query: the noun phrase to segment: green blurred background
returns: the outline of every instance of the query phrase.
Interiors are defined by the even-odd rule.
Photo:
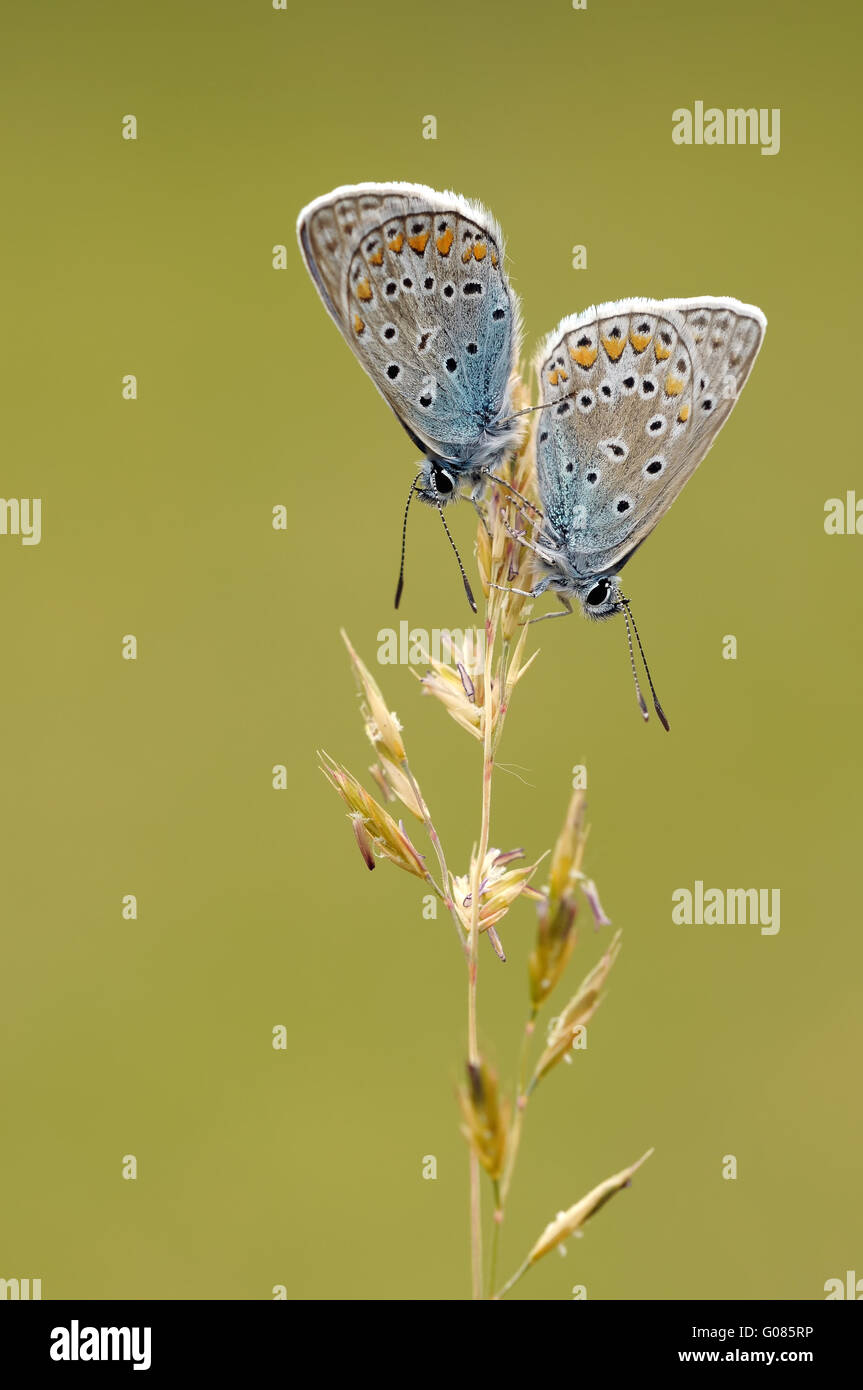
[[[495,796],[491,843],[541,853],[559,830],[574,763],[588,764],[591,830],[587,865],[625,942],[586,1052],[544,1082],[530,1113],[500,1261],[509,1274],[553,1214],[654,1144],[655,1157],[561,1260],[553,1253],[517,1289],[524,1298],[567,1298],[578,1283],[594,1298],[824,1298],[824,1280],[863,1266],[860,1201],[860,559],[863,538],[824,535],[823,504],[860,484],[843,409],[860,224],[855,5],[734,0],[716,7],[601,0],[404,7],[257,3],[19,4],[7,9],[2,57],[5,319],[2,495],[44,498],[41,545],[0,536],[3,648],[2,1277],[42,1277],[44,1297],[269,1298],[278,1283],[294,1298],[453,1298],[467,1294],[467,1159],[454,1104],[466,1043],[464,968],[447,920],[423,921],[417,884],[386,865],[366,873],[339,805],[314,765],[320,745],[362,775],[369,760],[339,626],[371,664],[392,610],[401,514],[415,452],[324,314],[294,245],[294,218],[304,202],[340,183],[398,178],[455,188],[489,206],[505,228],[512,281],[523,300],[527,352],[567,312],[623,295],[733,294],[765,308],[768,338],[743,398],[704,467],[627,572],[630,592],[673,733],[638,718],[620,624],[561,623],[535,630],[541,656],[513,703]],[[478,827],[480,749],[422,694],[408,668],[375,668],[405,733],[454,868],[463,871]],[[510,963],[481,952],[480,1035],[486,1054],[511,1081],[524,1009],[533,913],[523,904],[502,927]],[[412,627],[462,626],[470,615],[440,527],[428,511],[413,516],[404,610]],[[673,145],[670,113],[693,104],[781,108],[781,152]],[[709,886],[781,888],[782,928],[674,926],[670,894],[699,878]],[[586,928],[566,979],[572,992],[609,937]],[[469,557],[476,523],[465,506],[452,523]],[[290,532],[272,530],[271,509],[288,505]],[[125,633],[138,636],[138,661],[120,659]],[[572,270],[572,245],[588,246],[588,270]],[[271,789],[275,763],[288,766],[289,790]],[[137,116],[138,141],[120,139],[124,115]],[[138,400],[121,399],[124,374],[138,376]],[[121,1179],[123,1155],[137,1155],[138,1180]],[[723,1155],[737,1156],[739,1179],[722,1181]],[[138,921],[120,915],[126,893],[138,895]],[[722,660],[724,635],[737,635],[739,659]],[[272,269],[274,245],[288,246],[287,270]],[[438,1157],[437,1181],[420,1176],[426,1154]]]

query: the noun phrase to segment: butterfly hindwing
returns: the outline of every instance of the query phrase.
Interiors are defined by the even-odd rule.
[[[642,516],[680,489],[675,473],[682,438],[690,424],[694,373],[690,337],[680,316],[667,312],[657,301],[641,300],[601,306],[564,322],[549,339],[538,361],[542,403],[550,403],[539,424],[537,451],[538,481],[546,515],[565,548],[576,574],[585,577],[611,569],[635,543],[632,538]]]
[[[518,353],[519,307],[504,272],[502,235],[486,210],[455,195],[408,184],[368,185],[341,188],[309,205],[300,215],[298,233],[303,256],[328,310],[375,385],[414,438],[433,455],[446,459],[469,459],[490,427],[508,412],[508,385]]]
[[[545,342],[537,362],[543,411],[537,434],[537,477],[554,550],[566,553],[568,570],[575,579],[618,571],[671,505],[708,450],[730,411],[756,356],[765,324],[760,312],[731,300],[632,300],[603,305],[564,321]]]
[[[691,444],[700,450],[699,461],[705,454],[728,417],[748,377],[763,340],[767,321],[760,310],[732,299],[702,298],[666,302],[682,316],[693,339],[698,375],[695,388],[694,423]]]

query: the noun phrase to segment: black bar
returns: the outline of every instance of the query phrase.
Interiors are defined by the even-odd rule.
[[[135,1361],[140,1363],[139,1379],[190,1369],[216,1377],[282,1370],[289,1376],[307,1374],[296,1360],[301,1350],[312,1375],[331,1372],[342,1359],[354,1375],[376,1367],[383,1379],[410,1377],[420,1363],[426,1375],[437,1355],[444,1373],[455,1364],[456,1342],[446,1335],[446,1320],[461,1317],[435,1305],[404,1302],[397,1319],[375,1316],[367,1302],[323,1304],[316,1313],[305,1302],[127,1301],[54,1301],[8,1302],[0,1310],[0,1371],[16,1370],[19,1382],[32,1371],[57,1379],[134,1373]],[[798,1364],[821,1376],[858,1365],[861,1315],[836,1301],[562,1302],[553,1316],[537,1313],[535,1304],[511,1298],[486,1311],[469,1310],[471,1336],[465,1347],[461,1324],[452,1328],[462,1350],[481,1348],[484,1375],[497,1349],[506,1357],[514,1333],[537,1374],[547,1379],[567,1363],[582,1376],[596,1362],[604,1373],[659,1371],[678,1367]],[[104,1350],[107,1359],[85,1359],[80,1353]],[[54,1359],[62,1351],[71,1359]]]

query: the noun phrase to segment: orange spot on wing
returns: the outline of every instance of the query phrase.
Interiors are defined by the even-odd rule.
[[[559,379],[559,375],[556,369],[549,375],[549,383],[555,387],[558,383]]]
[[[399,232],[388,244],[389,249],[397,254],[401,252],[404,240],[403,233]]]
[[[408,243],[412,250],[421,255],[424,252],[430,236],[430,232],[426,231],[418,235],[409,238]]]
[[[359,317],[361,316],[355,314],[354,319],[354,330],[357,335],[361,335],[365,327],[364,321]]]
[[[495,252],[493,250],[491,253],[491,262],[494,267],[498,267],[498,258]]]
[[[669,376],[666,381],[665,386],[665,395],[670,397],[680,395],[684,388],[684,383],[682,380]]]
[[[666,359],[671,355],[670,348],[663,347],[658,340],[655,343],[655,355],[658,362]]]
[[[383,263],[383,249],[380,248],[368,258],[368,264],[375,266],[381,266]]]
[[[690,413],[690,406],[687,404],[682,406],[677,418],[679,423],[685,423]]]
[[[438,251],[442,256],[447,256],[451,248],[454,239],[454,235],[451,229],[447,228],[445,232],[438,238],[435,244]]]
[[[472,246],[467,246],[462,254],[462,259],[463,263],[467,263],[472,259],[473,251]]]
[[[626,339],[622,337],[620,338],[602,338],[602,344],[609,358],[613,361],[617,361],[622,354],[626,345]]]
[[[650,335],[645,336],[634,333],[630,333],[630,340],[636,352],[642,352],[650,342]]]
[[[365,278],[358,282],[356,288],[357,298],[364,302],[369,302],[373,297],[373,293],[368,278]]]
[[[473,249],[473,255],[475,260],[479,262],[483,260],[487,253],[487,247],[485,243],[476,243]]]
[[[595,363],[598,354],[595,348],[588,346],[589,347],[574,348],[569,349],[571,358],[583,369],[589,369]]]

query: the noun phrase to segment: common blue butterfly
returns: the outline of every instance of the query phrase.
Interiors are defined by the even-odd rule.
[[[633,299],[604,304],[563,320],[541,346],[536,361],[541,407],[536,444],[537,479],[542,515],[532,546],[541,576],[531,593],[556,592],[569,612],[574,596],[588,617],[600,620],[621,612],[630,628],[629,602],[620,590],[619,574],[674,501],[708,451],[736,403],[763,341],[767,321],[760,309],[727,297],[688,299]],[[639,704],[647,717],[636,677]],[[667,723],[653,691],[658,715]]]
[[[300,213],[297,230],[304,261],[327,309],[356,356],[423,456],[411,494],[439,509],[458,497],[461,484],[469,483],[475,500],[484,478],[516,443],[519,432],[509,394],[520,345],[520,308],[504,271],[504,244],[499,226],[484,208],[457,195],[410,183],[362,184],[341,187],[313,201]]]

